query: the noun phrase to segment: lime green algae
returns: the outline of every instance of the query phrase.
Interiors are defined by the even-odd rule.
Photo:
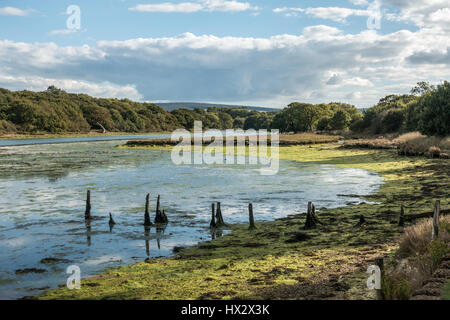
[[[434,199],[441,199],[441,207],[449,206],[450,160],[401,157],[391,150],[375,150],[341,149],[338,143],[325,145],[280,147],[280,159],[338,165],[353,168],[361,168],[376,172],[386,179],[376,195],[367,196],[368,203],[334,209],[321,210],[317,215],[324,225],[312,230],[303,230],[304,217],[297,215],[270,222],[257,223],[257,229],[250,231],[246,225],[230,225],[232,233],[213,241],[201,243],[191,248],[183,249],[172,258],[152,259],[134,265],[108,270],[98,276],[82,280],[82,288],[78,290],[58,289],[48,291],[38,299],[270,299],[374,299],[373,292],[366,290],[366,270],[377,256],[393,255],[397,247],[396,239],[403,230],[397,224],[401,203],[415,208],[407,210],[406,214],[432,209]],[[362,214],[368,223],[361,227],[356,226]]]

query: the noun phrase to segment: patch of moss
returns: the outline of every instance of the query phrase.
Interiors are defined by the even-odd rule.
[[[246,225],[231,225],[232,233],[213,241],[202,243],[194,247],[180,250],[174,257],[163,259],[154,259],[132,265],[110,270],[98,276],[83,280],[81,290],[56,289],[47,291],[40,299],[266,299],[372,299],[374,294],[366,289],[367,269],[379,255],[394,254],[397,245],[395,239],[403,229],[397,226],[401,203],[413,207],[406,214],[433,209],[433,200],[441,198],[441,206],[448,206],[448,198],[450,164],[447,160],[401,157],[391,150],[373,150],[341,149],[337,143],[324,145],[280,147],[280,158],[298,161],[323,163],[371,170],[385,177],[385,182],[377,194],[367,198],[376,204],[362,203],[358,205],[334,209],[321,210],[317,215],[324,225],[312,230],[303,230],[304,217],[299,215],[268,222],[256,222],[257,230],[249,230]],[[362,214],[367,222],[359,227],[355,227]]]

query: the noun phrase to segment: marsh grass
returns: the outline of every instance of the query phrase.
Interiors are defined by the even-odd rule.
[[[450,252],[449,246],[450,238],[449,228],[450,222],[450,216],[441,217],[439,224],[440,228],[439,238],[432,240],[432,227],[433,223],[431,218],[422,221],[405,229],[399,240],[399,248],[397,252],[397,260],[394,264],[393,269],[389,271],[385,277],[385,281],[383,289],[386,299],[394,299],[398,300],[409,299],[414,291],[420,288],[425,281],[431,277],[433,273],[439,266],[444,256]]]

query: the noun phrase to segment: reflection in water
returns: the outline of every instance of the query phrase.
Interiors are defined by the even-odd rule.
[[[149,243],[150,237],[150,233],[151,227],[147,226],[144,227],[145,230],[144,235],[146,251],[147,257],[150,257],[150,247]]]
[[[87,240],[87,244],[90,248],[91,244],[91,221],[90,219],[86,219],[85,221],[86,231]]]
[[[163,224],[165,225],[161,225],[157,226],[156,231],[156,236],[157,244],[159,251],[161,248],[161,240],[164,234],[165,230],[167,226],[167,224]]]

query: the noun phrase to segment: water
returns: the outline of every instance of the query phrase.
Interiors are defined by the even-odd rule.
[[[170,256],[175,246],[188,246],[211,239],[209,225],[211,202],[220,200],[226,222],[243,223],[248,221],[248,203],[253,202],[256,221],[270,220],[305,211],[308,201],[313,201],[317,207],[336,207],[360,201],[360,196],[375,192],[383,179],[365,170],[290,161],[280,161],[280,173],[273,176],[261,176],[256,166],[197,166],[172,164],[169,151],[119,149],[117,141],[65,143],[0,147],[0,299],[13,299],[38,294],[46,287],[54,287],[67,282],[66,267],[74,264],[80,266],[83,277],[96,274],[107,268],[141,261],[149,257]],[[163,198],[161,203],[171,221],[165,230],[152,229],[147,235],[142,224],[146,193],[151,193],[151,214],[153,219],[158,193]],[[85,198],[87,188],[92,192],[93,215],[99,217],[87,228],[84,221]],[[15,270],[27,268],[44,269],[45,273],[16,275]],[[108,212],[113,214],[117,224],[111,232],[108,223]],[[40,263],[43,258],[63,259],[50,264]]]

